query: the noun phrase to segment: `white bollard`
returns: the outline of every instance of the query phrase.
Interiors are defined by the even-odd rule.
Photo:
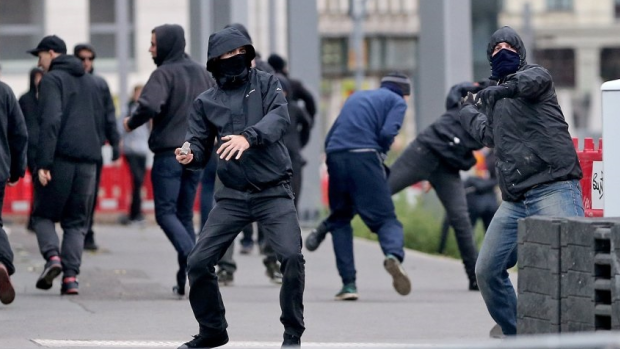
[[[601,88],[602,94],[602,123],[603,153],[603,170],[604,178],[611,178],[604,183],[604,217],[620,217],[620,176],[620,159],[616,152],[620,147],[620,136],[617,134],[620,129],[620,80],[612,80],[602,84]]]

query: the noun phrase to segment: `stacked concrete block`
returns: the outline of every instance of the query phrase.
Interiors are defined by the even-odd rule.
[[[517,330],[519,334],[551,333],[560,332],[561,296],[560,241],[561,231],[564,220],[550,217],[532,217],[519,222],[518,241],[518,288]]]
[[[611,261],[610,263],[611,267],[612,279],[610,283],[612,303],[611,310],[611,320],[612,330],[620,330],[620,224],[616,224],[611,230],[610,235],[611,247],[610,245],[611,253]]]

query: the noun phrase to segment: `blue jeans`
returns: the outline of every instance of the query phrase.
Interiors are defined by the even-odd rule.
[[[198,183],[202,173],[198,171],[188,171],[176,160],[174,154],[156,154],[154,158],[151,177],[153,187],[156,221],[173,245],[178,255],[179,268],[178,279],[179,286],[183,286],[185,281],[181,274],[185,273],[187,257],[195,244],[196,236],[193,224],[193,207]]]
[[[517,297],[513,286],[509,278],[508,270],[517,264],[517,246],[518,224],[519,219],[537,215],[559,217],[584,216],[581,191],[578,180],[568,180],[549,183],[541,185],[529,190],[521,201],[515,202],[502,202],[490,224],[478,257],[475,270],[478,284],[489,313],[500,327],[505,335],[516,335],[517,308]]]
[[[327,224],[331,229],[333,244],[337,267],[343,284],[354,283],[356,279],[356,272],[353,249],[353,231],[350,223],[355,214],[359,214],[363,221],[371,231],[378,235],[379,243],[384,255],[392,254],[402,262],[404,258],[404,240],[402,224],[397,220],[388,182],[386,178],[387,174],[379,154],[375,152],[338,152],[327,155],[327,164],[329,176],[329,192],[330,214]]]

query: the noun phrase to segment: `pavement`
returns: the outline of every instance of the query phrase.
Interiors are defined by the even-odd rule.
[[[112,225],[95,225],[97,243],[102,247],[95,253],[85,252],[80,277],[80,296],[60,296],[59,277],[50,291],[37,290],[34,285],[45,263],[39,253],[35,235],[26,231],[21,223],[7,227],[14,252],[17,271],[12,278],[17,294],[15,302],[7,306],[0,305],[0,348],[24,348],[57,347],[90,348],[146,347],[175,348],[199,331],[187,298],[180,299],[172,294],[177,264],[174,249],[160,229],[155,224],[142,227],[128,227]],[[304,251],[306,262],[305,319],[307,329],[302,339],[302,347],[373,347],[418,348],[458,347],[464,343],[494,343],[487,335],[494,323],[488,314],[479,292],[467,291],[467,280],[460,260],[428,255],[408,250],[404,266],[412,281],[412,293],[402,297],[394,291],[390,277],[383,268],[383,256],[377,243],[360,239],[354,240],[360,300],[351,302],[334,301],[334,297],[341,285],[336,269],[330,238],[315,252]],[[250,255],[235,254],[238,265],[234,285],[220,288],[227,310],[228,330],[231,342],[226,347],[278,348],[281,343],[283,329],[279,321],[280,312],[278,299],[279,287],[268,280],[258,252],[254,250]]]

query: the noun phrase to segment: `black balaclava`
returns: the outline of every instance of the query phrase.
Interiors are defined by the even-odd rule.
[[[233,89],[244,84],[248,79],[251,63],[255,56],[255,51],[249,39],[244,34],[234,27],[228,27],[211,35],[209,39],[209,45],[207,66],[207,70],[211,72],[219,87],[225,89]],[[245,47],[247,53],[234,56],[227,59],[220,59],[219,57],[226,53],[241,47]]]
[[[514,73],[519,69],[527,64],[526,59],[526,52],[524,44],[519,35],[510,27],[504,26],[493,33],[487,47],[487,58],[490,63],[492,72],[492,79],[499,80],[510,74]],[[501,50],[494,56],[492,55],[495,46],[501,42],[505,42],[511,45],[517,52],[515,53],[505,49]],[[518,57],[518,63],[515,70],[515,62]]]

